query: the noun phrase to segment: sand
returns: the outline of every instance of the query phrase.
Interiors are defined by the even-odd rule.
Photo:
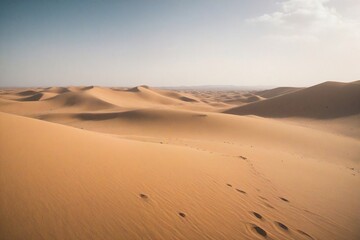
[[[7,89],[0,90],[0,239],[360,239],[360,209],[360,123],[360,94],[359,81],[350,83],[325,83],[309,88],[280,88],[263,91],[201,91],[197,90],[175,91],[155,89],[147,86],[129,88],[108,88],[95,86]]]

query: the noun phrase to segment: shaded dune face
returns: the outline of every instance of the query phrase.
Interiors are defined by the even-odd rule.
[[[107,88],[94,86],[17,89],[3,89],[0,93],[0,239],[285,239],[360,239],[358,230],[359,216],[360,138],[347,136],[322,128],[304,126],[300,120],[295,123],[286,122],[287,117],[300,116],[326,126],[346,116],[345,128],[357,129],[359,82],[347,83],[326,83],[305,89],[279,88],[262,91],[173,91],[142,86],[131,88]],[[326,104],[330,110],[322,110]],[[249,114],[258,116],[238,116]]]
[[[360,113],[360,81],[356,81],[348,84],[328,82],[308,88],[295,91],[276,97],[243,106],[233,108],[224,112],[227,113],[242,115],[255,115],[267,117],[302,117],[324,119],[336,118],[354,115]]]
[[[304,88],[286,87],[277,87],[279,88],[269,89],[271,90],[258,91],[257,90],[256,95],[260,96],[264,98],[271,98],[282,95],[297,91],[302,89]]]
[[[149,89],[149,87],[145,85],[140,85],[142,86],[133,87],[135,88],[130,88],[127,90],[125,91],[132,92],[140,92],[145,89]]]
[[[64,107],[81,107],[92,110],[101,109],[106,109],[114,107],[113,105],[102,100],[92,96],[85,93],[79,93],[67,92],[58,95],[52,98],[50,98],[45,101],[49,102],[53,103],[52,104]]]
[[[38,94],[38,92],[37,91],[29,90],[24,90],[26,91],[21,91],[17,93],[16,94],[16,95],[23,96],[28,96]]]
[[[40,100],[43,96],[43,94],[41,93],[36,93],[30,96],[18,99],[16,100],[19,101],[36,101]]]
[[[105,113],[83,113],[77,114],[73,117],[80,119],[80,120],[91,121],[99,121],[115,119],[120,119],[137,120],[146,119],[150,121],[156,118],[156,115],[147,114],[140,111],[139,111],[134,110],[134,111],[117,112]]]
[[[195,99],[183,96],[179,98],[181,100],[187,102],[195,102],[198,100],[195,100]]]
[[[64,87],[52,87],[44,89],[45,92],[49,92],[61,94],[59,93],[65,93],[71,91],[68,88]]]

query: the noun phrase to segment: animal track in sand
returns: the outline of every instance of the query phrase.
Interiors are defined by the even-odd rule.
[[[241,193],[246,194],[246,192],[240,189],[236,188],[236,192],[237,191]]]
[[[278,226],[282,229],[286,231],[288,231],[289,230],[287,226],[280,222],[275,221],[275,222],[277,225]]]
[[[297,230],[299,233],[313,240],[314,238],[308,234],[301,230]]]
[[[186,217],[186,214],[182,212],[177,213],[180,214],[178,215],[184,218]]]
[[[255,231],[259,234],[264,237],[268,236],[267,235],[266,231],[259,227],[260,226],[254,225],[254,227],[253,227]]]
[[[262,215],[260,215],[260,214],[256,212],[252,212],[252,213],[256,218],[261,219],[262,219]]]
[[[146,194],[140,193],[139,196],[143,199],[148,199],[148,196]]]

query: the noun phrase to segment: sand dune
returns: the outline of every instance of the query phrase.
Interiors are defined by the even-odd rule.
[[[293,92],[303,89],[304,88],[286,87],[279,87],[277,88],[266,90],[254,92],[257,93],[255,94],[264,98],[270,98],[282,95]]]
[[[65,124],[94,131],[122,135],[143,136],[167,139],[181,138],[197,140],[212,140],[217,141],[218,138],[224,141],[235,141],[241,144],[255,144],[264,148],[271,147],[280,151],[285,147],[290,151],[300,151],[304,154],[314,157],[321,158],[326,157],[326,161],[352,164],[357,161],[360,151],[352,151],[360,146],[357,140],[320,131],[291,125],[273,120],[250,117],[227,116],[222,114],[214,113],[201,114],[196,112],[171,110],[142,109],[120,112],[81,113],[59,114],[47,114],[35,116],[40,119]],[[331,150],[333,145],[339,145],[340,148],[347,152],[346,157],[338,152],[337,149]],[[317,149],[315,150],[310,147],[317,144]],[[289,135],[295,136],[289,139]],[[322,141],[325,137],[327,141]]]
[[[236,107],[226,111],[226,113],[245,115],[249,115],[249,114],[268,117],[297,117],[318,118],[322,119],[344,117],[360,113],[360,80],[350,83],[327,82],[312,87],[300,90],[273,98],[238,107]]]
[[[249,239],[265,237],[279,239],[304,239],[321,237],[338,239],[355,237],[357,233],[328,220],[323,216],[314,215],[311,211],[318,211],[317,207],[295,199],[291,191],[282,191],[253,168],[253,163],[238,159],[241,154],[251,159],[253,154],[245,147],[233,155],[226,156],[183,146],[169,145],[124,140],[34,120],[9,115],[1,114],[1,166],[2,205],[1,212],[3,221],[1,225],[2,238],[9,239],[23,238],[47,238],[86,239],[94,237],[99,239],[110,238],[141,239],[145,238],[167,239],[171,238],[186,239],[218,239],[222,237]],[[358,183],[351,175],[345,179],[350,188]],[[22,151],[13,151],[19,144],[23,146]],[[343,169],[335,172],[342,175]]]
[[[63,93],[69,92],[69,89],[65,87],[52,87],[44,89],[45,92],[58,93],[58,94]]]
[[[92,110],[105,109],[114,107],[114,105],[102,100],[92,96],[92,95],[86,93],[82,93],[66,92],[53,97],[46,100],[48,102],[55,105],[55,106],[66,107],[75,107],[80,108],[84,110]]]
[[[24,90],[26,91],[21,91],[17,93],[16,94],[16,95],[23,96],[29,96],[33,95],[38,94],[38,92],[33,90]]]
[[[73,92],[84,91],[94,88],[94,86],[72,86],[67,88],[68,90]]]
[[[192,95],[181,92],[182,93],[172,91],[160,90],[156,90],[156,92],[162,95],[172,98],[182,101],[189,102],[200,102],[200,100],[194,96]]]
[[[89,93],[97,98],[123,108],[133,109],[134,108],[147,108],[151,107],[164,108],[178,108],[183,109],[206,110],[210,110],[213,108],[211,106],[203,102],[199,102],[192,98],[192,100],[188,97],[179,93],[171,93],[161,90],[156,90],[148,87],[140,86],[127,90],[119,90],[115,91],[107,88],[103,88],[97,87],[92,89],[88,91]]]
[[[359,81],[351,83],[326,83],[300,90],[283,88],[260,92],[248,91],[171,91],[142,86],[131,88],[108,88],[92,86],[20,89],[7,89],[0,92],[0,239],[359,239],[360,183],[360,138],[356,134],[359,116]],[[226,108],[237,114],[223,114]],[[242,116],[245,112],[256,116]]]
[[[35,93],[35,94],[22,98],[16,100],[18,101],[36,101],[40,100],[43,96],[43,94],[41,93]]]

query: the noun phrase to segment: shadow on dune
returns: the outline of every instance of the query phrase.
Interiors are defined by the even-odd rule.
[[[327,82],[304,89],[295,91],[272,98],[229,109],[224,112],[225,113],[240,115],[256,115],[264,117],[282,118],[291,117],[301,117],[317,119],[327,119],[336,118],[354,115],[360,113],[360,81],[357,81],[349,83]]]
[[[41,93],[37,93],[31,96],[19,99],[16,100],[18,101],[38,101],[42,98],[43,94]]]
[[[50,88],[45,88],[44,91],[46,92],[57,93],[59,94],[69,92],[71,91],[67,88],[65,87],[48,87]]]
[[[187,102],[199,102],[197,100],[187,97],[183,96],[179,98],[181,100]]]
[[[140,92],[141,90],[141,88],[149,89],[149,87],[145,85],[139,85],[141,86],[134,87],[126,90],[126,91],[131,92]]]
[[[134,110],[134,111],[117,112],[101,113],[80,113],[75,115],[75,117],[81,120],[90,121],[100,121],[113,119],[117,119],[122,118],[120,119],[136,120],[152,118],[158,118],[154,115],[147,114],[141,111]]]
[[[259,91],[255,92],[255,94],[264,98],[271,98],[282,95],[297,91],[302,89],[304,88],[290,87],[280,87],[276,88],[267,90]]]
[[[205,114],[178,113],[172,113],[160,111],[138,110],[129,110],[131,111],[117,112],[93,113],[79,113],[72,116],[78,119],[86,121],[102,121],[115,119],[130,120],[134,122],[139,121],[154,121],[164,119],[168,120],[172,122],[177,121],[192,121],[193,117],[198,117],[203,118],[209,116]]]
[[[95,97],[91,95],[81,92],[66,92],[45,100],[48,102],[52,102],[58,106],[65,107],[81,107],[85,109],[95,110],[111,108],[115,106],[111,104]]]
[[[84,91],[89,90],[94,88],[94,86],[88,86],[80,88],[81,91]]]
[[[29,90],[25,90],[27,91],[23,91],[16,93],[16,95],[23,96],[28,96],[38,94],[38,92],[37,91]]]

